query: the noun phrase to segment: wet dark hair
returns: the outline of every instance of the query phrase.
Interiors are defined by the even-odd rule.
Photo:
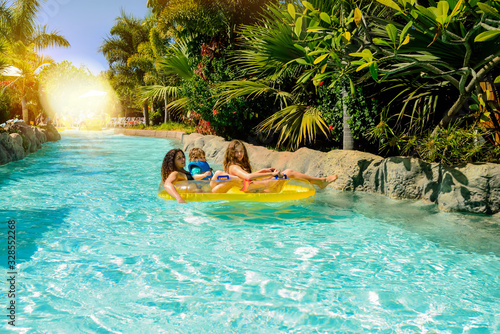
[[[180,149],[173,149],[169,151],[168,151],[163,160],[162,166],[161,168],[161,172],[162,184],[166,180],[171,173],[175,171],[180,172],[181,172],[187,175],[189,173],[183,169],[179,170],[176,169],[175,164],[175,157],[179,151],[180,152],[184,155],[184,152]]]
[[[237,165],[241,167],[245,172],[251,173],[251,166],[249,160],[247,151],[245,146],[242,141],[236,140],[232,140],[229,144],[226,150],[224,161],[224,169],[227,174],[231,165]],[[241,162],[236,158],[235,153],[235,149],[239,144],[243,149],[244,154]]]

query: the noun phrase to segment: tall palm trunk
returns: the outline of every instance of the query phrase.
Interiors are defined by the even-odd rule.
[[[22,116],[25,123],[29,125],[29,112],[27,106],[26,96],[23,94],[21,102],[22,110]]]
[[[353,150],[354,146],[354,142],[351,130],[348,121],[352,117],[348,114],[347,109],[347,102],[348,94],[344,84],[342,84],[342,96],[343,118],[343,150]]]
[[[143,113],[146,127],[147,126],[149,126],[149,120],[148,105],[148,101],[144,101],[143,104]]]
[[[168,101],[166,95],[164,98],[165,110],[165,114],[164,123],[168,123],[166,122],[170,121],[170,116],[168,112]]]

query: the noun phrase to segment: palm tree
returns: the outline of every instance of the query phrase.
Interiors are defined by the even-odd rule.
[[[239,24],[250,24],[258,20],[260,13],[262,13],[266,4],[278,3],[278,0],[188,0],[147,0],[147,7],[152,9],[153,14],[157,19],[157,26],[164,36],[176,40],[181,38],[190,42],[189,47],[193,54],[198,54],[201,44],[215,42],[226,46],[232,45],[236,36],[236,31]]]
[[[23,68],[19,68],[22,72],[21,102],[23,115],[23,119],[27,124],[29,120],[26,97],[26,88],[25,84],[37,76],[33,73],[44,63],[50,63],[49,59],[36,55],[36,52],[47,47],[53,46],[70,47],[69,42],[56,30],[49,32],[46,26],[41,27],[36,25],[36,15],[41,6],[40,0],[17,0],[12,2],[9,7],[6,2],[0,4],[0,34],[9,44],[9,61],[12,65],[17,64]]]
[[[165,105],[165,122],[169,120],[169,108],[173,106],[173,110],[180,110],[187,102],[187,98],[180,95],[179,90],[179,86],[183,80],[188,80],[194,76],[194,71],[195,67],[189,57],[187,46],[187,42],[180,38],[177,43],[164,50],[165,54],[161,56],[161,53],[155,52],[156,83],[141,87],[141,94],[147,100],[155,101],[156,100],[163,100]],[[173,99],[170,103],[168,101],[169,97]]]
[[[252,76],[252,80],[233,81],[224,83],[219,87],[226,90],[220,94],[220,103],[224,103],[233,98],[244,96],[251,98],[262,94],[274,95],[279,103],[279,110],[262,122],[257,128],[260,132],[271,133],[279,133],[279,145],[284,144],[292,148],[296,148],[302,143],[314,140],[320,131],[327,138],[327,127],[321,112],[315,107],[315,87],[319,82],[315,77],[317,66],[313,64],[314,58],[308,54],[317,48],[319,39],[317,34],[309,33],[307,29],[308,25],[312,24],[312,20],[295,11],[295,7],[291,3],[285,11],[278,6],[269,6],[266,14],[259,25],[243,25],[240,29],[242,43],[241,50],[236,53],[235,62],[246,70]],[[333,1],[314,1],[325,12],[332,12],[335,4]]]
[[[52,64],[55,62],[49,57],[41,55],[36,53],[34,44],[31,44],[26,47],[22,42],[19,41],[10,46],[9,54],[10,54],[8,58],[11,65],[20,70],[20,76],[16,84],[19,89],[21,97],[21,103],[23,115],[23,120],[27,123],[29,120],[28,110],[27,106],[28,102],[27,96],[33,96],[37,91],[38,73],[41,68],[46,65]]]
[[[131,94],[138,96],[138,87],[145,84],[144,78],[147,71],[144,67],[139,65],[137,61],[130,62],[131,58],[138,53],[141,44],[149,41],[149,27],[143,23],[143,21],[125,13],[122,11],[120,16],[115,19],[115,23],[110,31],[110,36],[104,39],[99,50],[106,58],[110,66],[109,75],[113,81],[114,88],[123,100]],[[149,125],[148,102],[144,101],[142,105],[146,125]]]

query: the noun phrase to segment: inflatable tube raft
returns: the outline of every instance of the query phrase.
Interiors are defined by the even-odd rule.
[[[184,181],[175,183],[174,185],[180,195],[186,202],[199,201],[262,201],[262,202],[295,200],[309,197],[315,195],[315,189],[308,181],[297,179],[272,180],[253,181],[249,184],[242,180],[220,181]],[[175,200],[168,193],[161,184],[159,188],[158,196],[167,200]],[[220,192],[211,192],[218,187]]]

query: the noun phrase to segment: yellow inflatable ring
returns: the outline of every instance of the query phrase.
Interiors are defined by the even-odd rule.
[[[239,181],[240,185],[231,180],[230,188],[226,192],[218,193],[211,192],[215,184],[208,181],[184,181],[176,183],[175,186],[181,197],[187,202],[198,201],[198,202],[211,201],[259,201],[263,202],[296,200],[305,198],[315,195],[315,188],[308,182],[304,180],[294,179],[276,180],[252,181],[248,191],[242,191],[243,186],[243,182]],[[158,195],[158,197],[168,200],[174,200],[163,187],[161,184]],[[217,181],[218,184],[230,181]]]

